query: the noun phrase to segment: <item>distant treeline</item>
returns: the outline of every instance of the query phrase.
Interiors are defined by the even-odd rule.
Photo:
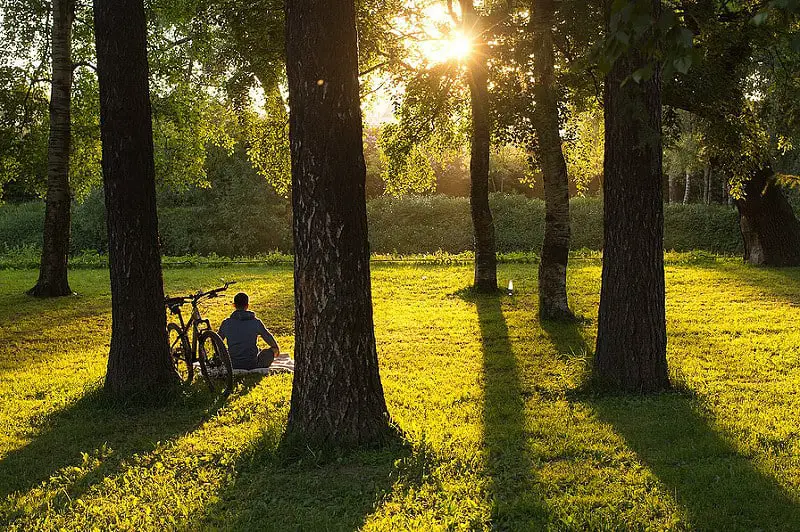
[[[279,204],[229,205],[206,204],[159,207],[159,221],[163,254],[172,256],[194,254],[198,255],[245,256],[277,251],[291,253],[291,221],[288,203]],[[379,197],[368,201],[368,208],[371,250],[377,253],[431,253],[439,250],[456,253],[471,249],[471,226],[468,198],[440,196]],[[737,214],[734,207],[696,204],[671,204],[665,206],[665,249],[677,251],[703,250],[714,253],[737,254],[743,252]],[[498,252],[539,251],[543,239],[544,219],[544,202],[519,195],[493,194],[490,199],[495,221]],[[40,246],[44,204],[40,202],[0,205],[0,250],[28,246]],[[92,193],[85,201],[74,206],[72,225],[72,250],[76,253],[86,250],[104,252],[107,247],[102,193]],[[571,201],[572,248],[598,250],[602,247],[602,200],[598,198],[576,198]]]

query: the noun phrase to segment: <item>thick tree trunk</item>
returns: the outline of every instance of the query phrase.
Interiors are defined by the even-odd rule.
[[[745,248],[744,261],[754,265],[785,266],[800,266],[800,225],[791,207],[773,178],[773,171],[769,168],[763,168],[744,184],[744,198],[735,200],[740,218],[740,226]]]
[[[105,389],[112,397],[124,400],[156,402],[170,395],[180,381],[172,365],[168,351],[163,287],[158,238],[150,97],[149,93],[145,14],[142,0],[95,0],[94,6],[100,104],[102,160],[107,218],[112,305],[112,333]]]
[[[570,240],[569,193],[567,170],[561,143],[554,61],[552,30],[555,5],[553,0],[532,0],[530,30],[534,43],[534,70],[537,81],[534,91],[536,103],[533,115],[533,124],[536,132],[543,175],[546,208],[545,229],[538,276],[539,296],[539,319],[568,320],[575,318],[567,302],[566,277]]]
[[[475,12],[472,0],[460,0],[462,19],[465,35],[472,35],[473,48],[467,63],[467,75],[469,84],[472,120],[472,128],[470,152],[470,203],[474,234],[475,261],[474,286],[477,291],[491,292],[497,290],[497,271],[496,248],[494,225],[488,197],[490,146],[490,112],[488,82],[488,46],[483,33],[482,18]]]
[[[354,0],[294,0],[286,3],[287,70],[289,87],[293,222],[295,261],[295,374],[286,440],[317,448],[344,448],[382,444],[392,435],[380,379],[373,326],[365,190],[366,170],[363,154]]]
[[[628,80],[631,73],[647,64],[647,59],[633,46],[618,59],[606,77],[604,93],[605,127],[604,200],[604,251],[595,364],[596,375],[601,384],[616,389],[632,392],[655,392],[669,387],[666,357],[665,290],[663,256],[662,157],[661,122],[661,81],[658,67],[651,79],[637,83]],[[660,11],[660,0],[651,0],[652,15],[657,19]]]
[[[73,75],[73,65],[71,59],[71,34],[74,15],[74,0],[53,0],[52,32],[51,36],[52,52],[52,70],[51,97],[49,107],[50,127],[48,148],[46,209],[43,233],[43,244],[39,278],[35,286],[27,292],[31,295],[41,297],[51,297],[71,295],[67,274],[70,233],[70,202],[69,171],[71,132],[71,91]]]
[[[678,194],[677,189],[677,180],[674,174],[670,173],[668,176],[668,203],[676,203]]]
[[[685,173],[685,186],[683,200],[683,204],[688,204],[690,197],[691,179],[691,175],[688,169]]]

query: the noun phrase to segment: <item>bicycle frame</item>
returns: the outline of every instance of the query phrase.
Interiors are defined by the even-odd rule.
[[[181,309],[179,305],[169,309],[172,313],[177,315],[181,332],[188,337],[190,330],[192,333],[190,341],[192,360],[197,360],[198,339],[201,332],[212,329],[209,320],[202,318],[199,308],[199,301],[192,301],[192,311],[189,320],[185,322]]]

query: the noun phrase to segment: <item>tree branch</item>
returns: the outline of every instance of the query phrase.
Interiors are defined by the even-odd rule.
[[[78,68],[81,67],[87,67],[94,71],[96,74],[97,72],[97,67],[87,61],[82,61],[74,63],[73,64],[72,69],[73,71]]]

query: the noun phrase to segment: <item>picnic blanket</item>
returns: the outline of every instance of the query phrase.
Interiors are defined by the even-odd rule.
[[[233,369],[233,375],[258,374],[269,375],[287,373],[294,373],[294,361],[287,353],[282,353],[276,357],[271,365],[267,368],[258,368],[251,370],[237,369]],[[209,372],[212,376],[216,376],[216,372],[221,374],[222,370],[216,368]],[[199,363],[197,363],[198,369],[199,372]]]

